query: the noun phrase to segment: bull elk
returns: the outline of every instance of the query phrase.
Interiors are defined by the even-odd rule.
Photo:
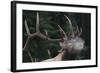
[[[82,34],[82,29],[79,30],[78,26],[77,25],[76,30],[73,30],[73,27],[70,19],[65,15],[64,16],[68,21],[68,22],[70,26],[71,31],[69,35],[68,36],[60,26],[59,24],[58,27],[61,34],[62,32],[61,36],[63,33],[63,36],[61,38],[53,39],[48,36],[48,31],[47,30],[43,30],[45,31],[45,34],[42,34],[39,29],[40,24],[39,21],[39,14],[37,11],[36,20],[36,32],[31,34],[28,27],[26,19],[25,22],[25,28],[28,35],[28,37],[25,45],[23,49],[24,50],[25,50],[27,46],[29,41],[30,41],[30,38],[32,38],[36,36],[41,37],[39,38],[47,39],[49,41],[57,41],[59,44],[61,48],[61,49],[58,54],[58,55],[53,58],[42,61],[43,62],[56,61],[69,60],[73,59],[75,55],[76,54],[83,49],[85,41],[79,36]]]

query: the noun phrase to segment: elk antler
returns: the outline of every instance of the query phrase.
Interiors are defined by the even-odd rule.
[[[31,33],[30,33],[27,23],[26,19],[25,21],[25,25],[26,31],[28,35],[29,37]]]
[[[74,31],[71,20],[67,17],[69,16],[64,15],[67,20],[68,20],[70,29],[71,31],[71,36],[74,37],[75,37],[75,33],[77,33],[77,36],[80,36],[82,32],[82,28],[81,27],[80,32],[78,26],[76,28],[76,32],[74,32]]]
[[[66,19],[67,19],[69,23],[69,27],[71,31],[71,36],[74,37],[75,36],[74,33],[73,27],[71,21],[68,17],[69,16],[64,15]]]
[[[62,39],[53,39],[48,36],[48,33],[46,29],[45,31],[45,35],[46,33],[47,40],[55,42],[56,41],[60,41]]]
[[[63,29],[58,25],[60,32],[62,32],[63,33],[65,38],[67,38],[67,36]]]
[[[77,36],[80,36],[82,33],[82,28],[80,28],[80,31],[77,25],[76,27],[76,31],[73,33]]]
[[[36,32],[40,32],[39,27],[40,26],[39,21],[39,13],[37,11],[37,15],[36,18],[37,16],[36,21]]]
[[[80,30],[77,36],[80,36],[82,33],[82,28],[80,28]]]
[[[44,39],[48,39],[50,41],[60,41],[62,39],[52,39],[45,35],[40,32],[39,27],[40,26],[39,19],[39,13],[37,11],[36,18],[36,32],[34,33],[30,33],[29,28],[27,22],[27,21],[26,19],[24,25],[25,23],[25,28],[28,35],[28,37],[23,49],[24,51],[26,47],[27,47],[28,43],[30,40],[30,38],[37,36]],[[48,32],[46,31],[45,29],[46,33]],[[59,27],[60,27],[60,26],[59,25]]]

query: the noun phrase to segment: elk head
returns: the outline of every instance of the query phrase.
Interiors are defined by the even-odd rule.
[[[79,36],[82,34],[82,29],[79,30],[79,29],[77,25],[76,30],[73,30],[73,27],[70,19],[65,15],[65,17],[68,21],[70,26],[70,29],[71,31],[69,35],[66,34],[62,28],[58,25],[60,32],[62,32],[64,36],[62,37],[62,41],[61,39],[59,43],[60,45],[63,50],[67,50],[68,52],[72,52],[72,50],[75,52],[77,52],[83,49],[85,41]]]

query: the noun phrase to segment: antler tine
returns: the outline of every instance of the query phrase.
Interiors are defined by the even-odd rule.
[[[64,35],[64,37],[67,37],[66,33],[64,31],[60,26],[61,25],[58,25],[59,29]]]
[[[57,42],[57,41],[61,41],[61,39],[54,39],[48,38],[48,41]]]
[[[82,28],[80,28],[80,30],[78,34],[79,37],[82,33]]]
[[[68,17],[69,16],[64,15],[65,17],[68,21],[70,25],[70,29],[73,37],[74,37],[74,33],[73,28],[71,21]]]
[[[39,13],[37,11],[36,16],[36,32],[39,32],[39,24],[40,26],[39,21]]]
[[[25,44],[23,48],[23,50],[25,50],[30,40],[30,38],[28,37]]]
[[[45,32],[45,33],[48,38],[48,33],[46,29]]]
[[[50,39],[48,36],[48,32],[45,28],[45,33],[48,40]]]
[[[79,30],[78,26],[76,26],[76,27],[76,31],[78,34]]]
[[[27,20],[25,20],[25,28],[28,35],[29,36],[30,36],[30,32],[28,27]]]

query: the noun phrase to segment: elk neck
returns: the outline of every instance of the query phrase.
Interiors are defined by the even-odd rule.
[[[68,51],[70,50],[63,50],[63,51],[59,53],[56,57],[56,59],[63,60],[63,61],[66,60],[74,60],[76,55],[78,55],[74,52],[72,51],[74,50]]]

